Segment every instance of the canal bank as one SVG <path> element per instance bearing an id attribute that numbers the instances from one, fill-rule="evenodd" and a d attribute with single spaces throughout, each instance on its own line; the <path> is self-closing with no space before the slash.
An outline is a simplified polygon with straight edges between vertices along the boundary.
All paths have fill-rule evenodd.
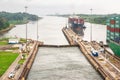
<path id="1" fill-rule="evenodd" d="M 2 35 L 10 30 L 16 26 L 12 24 L 7 28 L 2 30 L 0 30 L 0 35 Z"/>
<path id="2" fill-rule="evenodd" d="M 0 80 L 12 80 L 10 79 L 15 80 L 20 80 L 25 79 L 27 75 L 29 70 L 32 65 L 33 62 L 38 49 L 38 45 L 43 45 L 43 42 L 36 41 L 30 40 L 32 41 L 28 42 L 27 47 L 27 51 L 29 52 L 26 52 L 26 44 L 25 47 L 24 47 L 22 52 L 23 53 L 19 52 L 19 50 L 15 50 L 17 51 L 19 55 L 16 59 L 9 67 L 6 71 L 0 78 Z M 19 46 L 19 44 L 14 44 L 17 46 Z M 24 57 L 22 56 L 24 53 L 25 56 Z M 21 64 L 20 61 L 23 61 Z"/>

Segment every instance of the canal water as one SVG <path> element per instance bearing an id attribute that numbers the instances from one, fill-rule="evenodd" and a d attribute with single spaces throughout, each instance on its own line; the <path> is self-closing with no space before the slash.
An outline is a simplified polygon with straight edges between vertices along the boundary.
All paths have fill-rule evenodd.
<path id="1" fill-rule="evenodd" d="M 28 76 L 28 79 L 26 80 L 102 80 L 102 79 L 98 73 L 97 73 L 79 50 L 77 47 L 61 48 L 56 48 L 40 47 L 35 59 L 35 60 Z M 61 30 L 66 24 L 67 22 L 67 18 L 60 17 L 56 17 L 46 16 L 42 18 L 44 19 L 39 20 L 38 25 L 38 29 L 39 41 L 43 41 L 45 43 L 43 44 L 54 45 L 68 45 L 68 43 L 66 39 Z M 106 42 L 105 41 L 106 35 L 105 26 L 103 25 L 92 24 L 93 32 L 93 40 L 102 41 Z M 2 36 L 3 37 L 13 37 L 15 36 L 25 38 L 26 34 L 26 26 L 25 24 L 23 25 L 18 25 Z M 28 38 L 31 39 L 37 39 L 37 22 L 29 22 L 27 25 L 28 29 L 27 34 L 28 32 Z M 86 28 L 87 27 L 85 31 L 85 36 L 82 38 L 85 40 L 90 40 L 90 25 L 89 23 L 85 23 Z"/>
<path id="2" fill-rule="evenodd" d="M 49 44 L 62 45 L 67 45 L 68 43 L 65 38 L 63 34 L 62 33 L 61 29 L 67 24 L 67 18 L 60 17 L 46 16 L 44 17 L 42 18 L 44 19 L 39 20 L 38 25 L 38 29 L 39 39 L 40 41 L 44 41 L 45 44 Z M 100 41 L 104 41 L 102 42 L 106 43 L 106 27 L 105 25 L 93 24 L 92 25 L 92 40 L 95 40 L 99 42 Z M 5 36 L 8 37 L 13 37 L 15 36 L 25 38 L 26 34 L 26 26 L 25 24 L 23 25 L 16 25 L 16 27 L 10 30 L 10 31 L 3 35 L 5 38 Z M 37 22 L 30 22 L 27 24 L 28 30 L 27 29 L 28 38 L 34 39 L 37 39 Z M 90 30 L 91 24 L 86 22 L 85 25 L 87 27 L 84 32 L 85 35 L 84 35 L 83 39 L 89 41 L 90 41 Z"/>
<path id="3" fill-rule="evenodd" d="M 29 73 L 27 80 L 104 80 L 101 77 L 89 63 L 84 56 L 80 51 L 78 47 L 64 47 L 60 48 L 48 47 L 40 47 L 35 59 L 35 60 Z"/>
<path id="4" fill-rule="evenodd" d="M 98 42 L 103 41 L 105 45 L 106 43 L 106 25 L 92 24 L 92 26 L 91 25 L 91 23 L 87 23 L 86 21 L 85 26 L 87 27 L 84 32 L 84 36 L 83 39 L 89 41 L 90 41 L 90 36 L 92 36 L 92 40 L 94 40 Z M 92 35 L 90 35 L 91 33 L 91 27 L 92 27 Z"/>
<path id="5" fill-rule="evenodd" d="M 51 44 L 58 45 L 68 45 L 68 43 L 63 34 L 61 30 L 63 30 L 61 29 L 65 26 L 66 20 L 66 18 L 58 17 L 52 17 L 48 16 L 46 17 L 42 18 L 44 19 L 39 20 L 38 25 L 38 31 L 39 39 L 40 41 L 44 41 L 44 44 L 46 44 L 53 45 Z M 26 26 L 25 24 L 23 25 L 15 25 L 17 26 L 4 35 L 5 38 L 5 36 L 8 37 L 8 36 L 11 37 L 17 36 L 18 37 L 26 38 Z M 29 35 L 27 35 L 30 40 L 30 38 L 33 39 L 37 39 L 37 22 L 29 22 L 27 25 L 27 34 Z"/>

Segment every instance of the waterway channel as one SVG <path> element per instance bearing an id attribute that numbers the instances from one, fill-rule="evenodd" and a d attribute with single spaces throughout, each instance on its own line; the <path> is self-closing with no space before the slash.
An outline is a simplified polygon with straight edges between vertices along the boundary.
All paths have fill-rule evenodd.
<path id="1" fill-rule="evenodd" d="M 28 79 L 26 80 L 102 80 L 101 76 L 97 73 L 86 59 L 84 56 L 77 47 L 61 48 L 60 48 L 41 47 L 40 47 L 35 59 L 35 60 L 28 76 Z M 43 44 L 52 45 L 69 45 L 69 44 L 66 39 L 61 30 L 65 25 L 67 22 L 67 18 L 60 17 L 56 17 L 46 16 L 42 18 L 44 19 L 39 20 L 38 23 L 38 29 L 39 41 L 43 41 L 45 43 Z M 93 40 L 102 41 L 106 42 L 106 27 L 103 25 L 92 24 L 93 32 Z M 18 25 L 6 33 L 7 34 L 2 35 L 2 37 L 13 37 L 15 36 L 25 38 L 26 36 L 26 25 L 24 24 L 22 25 Z M 29 40 L 30 39 L 37 39 L 37 22 L 29 22 L 27 25 L 28 29 L 27 32 Z M 87 27 L 85 31 L 85 36 L 82 38 L 85 40 L 90 40 L 90 25 L 89 23 L 85 23 L 86 28 Z"/>
<path id="2" fill-rule="evenodd" d="M 65 38 L 63 34 L 62 33 L 61 29 L 67 24 L 67 18 L 60 17 L 46 16 L 44 17 L 42 18 L 44 19 L 39 20 L 38 23 L 38 31 L 39 39 L 40 41 L 44 41 L 45 44 L 63 45 L 67 45 L 68 43 Z M 105 43 L 106 43 L 106 27 L 105 25 L 93 24 L 92 25 L 92 40 L 99 41 L 97 42 L 102 41 Z M 19 37 L 26 38 L 26 26 L 25 24 L 23 25 L 16 25 L 16 27 L 15 27 L 5 34 L 4 33 L 3 37 L 12 37 L 16 36 Z M 37 22 L 29 22 L 27 25 L 28 28 L 27 33 L 28 38 L 35 39 L 37 39 Z M 85 25 L 87 27 L 84 32 L 85 35 L 84 35 L 83 39 L 89 41 L 90 41 L 90 35 L 91 37 L 90 32 L 91 24 L 86 22 Z"/>
<path id="3" fill-rule="evenodd" d="M 28 76 L 27 80 L 104 80 L 101 77 L 89 63 L 84 56 L 80 51 L 78 47 L 64 47 L 60 48 L 48 47 L 40 47 L 35 59 L 35 60 L 31 69 Z"/>

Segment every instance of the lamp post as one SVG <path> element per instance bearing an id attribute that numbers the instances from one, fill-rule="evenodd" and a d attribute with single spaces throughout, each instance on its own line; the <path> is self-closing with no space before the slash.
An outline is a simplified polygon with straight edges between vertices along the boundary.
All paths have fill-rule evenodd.
<path id="1" fill-rule="evenodd" d="M 90 41 L 92 41 L 92 24 L 91 22 L 90 31 Z M 91 13 L 91 19 L 92 17 L 92 11 L 93 9 L 92 8 L 90 9 Z"/>
<path id="2" fill-rule="evenodd" d="M 26 53 L 27 51 L 27 17 L 26 19 Z M 27 13 L 27 8 L 29 7 L 25 6 L 25 13 Z"/>
<path id="3" fill-rule="evenodd" d="M 39 37 L 38 34 L 38 17 L 37 19 L 37 42 Z"/>

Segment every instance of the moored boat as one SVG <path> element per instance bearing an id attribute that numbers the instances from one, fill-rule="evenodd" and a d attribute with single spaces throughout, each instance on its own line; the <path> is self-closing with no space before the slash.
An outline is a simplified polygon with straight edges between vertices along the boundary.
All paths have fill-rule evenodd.
<path id="1" fill-rule="evenodd" d="M 84 19 L 81 18 L 77 16 L 70 16 L 68 19 L 68 27 L 69 27 L 76 33 L 81 36 L 85 35 L 84 34 L 84 30 L 85 28 L 84 23 Z"/>

